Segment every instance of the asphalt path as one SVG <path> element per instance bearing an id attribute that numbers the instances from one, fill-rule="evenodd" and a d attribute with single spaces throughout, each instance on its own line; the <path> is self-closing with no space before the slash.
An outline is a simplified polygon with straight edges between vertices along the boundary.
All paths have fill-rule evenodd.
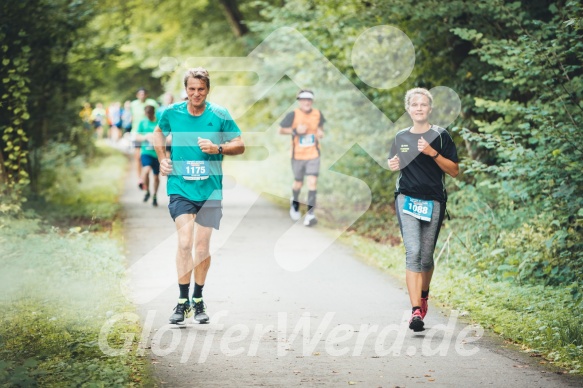
<path id="1" fill-rule="evenodd" d="M 143 332 L 134 349 L 153 364 L 156 385 L 172 387 L 271 387 L 317 386 L 406 387 L 425 385 L 431 387 L 583 387 L 583 379 L 559 373 L 540 363 L 541 359 L 531 357 L 505 344 L 479 327 L 463 321 L 456 311 L 441 311 L 431 300 L 425 331 L 414 334 L 407 326 L 410 308 L 404 284 L 357 259 L 353 249 L 334 241 L 322 227 L 308 228 L 291 220 L 286 212 L 269 202 L 267 196 L 252 192 L 229 177 L 225 178 L 224 215 L 220 231 L 214 231 L 211 243 L 212 263 L 204 290 L 204 298 L 210 318 L 210 324 L 198 325 L 191 320 L 183 326 L 169 325 L 168 320 L 177 301 L 178 291 L 175 270 L 176 237 L 174 224 L 168 213 L 164 177 L 159 193 L 159 208 L 143 202 L 143 193 L 138 189 L 136 173 L 132 170 L 128 175 L 124 194 L 121 199 L 125 215 L 124 225 L 128 264 L 127 296 L 135 303 Z"/>

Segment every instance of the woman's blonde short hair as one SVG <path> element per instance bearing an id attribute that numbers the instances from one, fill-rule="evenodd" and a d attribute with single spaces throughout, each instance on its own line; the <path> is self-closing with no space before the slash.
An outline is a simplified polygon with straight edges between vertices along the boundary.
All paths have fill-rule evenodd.
<path id="1" fill-rule="evenodd" d="M 429 99 L 429 103 L 430 107 L 432 107 L 433 101 L 433 97 L 431 94 L 427 89 L 423 88 L 414 88 L 407 91 L 404 100 L 405 108 L 408 112 L 408 110 L 410 106 L 410 101 L 412 97 L 416 94 L 420 94 L 425 96 Z"/>

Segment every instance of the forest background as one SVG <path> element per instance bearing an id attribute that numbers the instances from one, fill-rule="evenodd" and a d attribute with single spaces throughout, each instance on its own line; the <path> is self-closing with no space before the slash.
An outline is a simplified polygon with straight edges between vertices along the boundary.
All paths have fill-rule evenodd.
<path id="1" fill-rule="evenodd" d="M 169 91 L 179 98 L 182 64 L 191 57 L 245 57 L 275 31 L 283 27 L 296 29 L 393 122 L 404 113 L 402 98 L 408 88 L 448 86 L 461 98 L 461 113 L 448 128 L 458 146 L 462 172 L 456 180 L 447 179 L 451 219 L 442 233 L 437 251 L 444 250 L 441 273 L 432 294 L 442 302 L 468 312 L 469 316 L 533 353 L 577 373 L 583 369 L 583 294 L 582 199 L 583 183 L 581 125 L 583 121 L 583 9 L 579 1 L 426 0 L 344 1 L 296 0 L 249 1 L 167 0 L 119 1 L 25 0 L 0 4 L 0 208 L 4 266 L 23 247 L 13 242 L 24 235 L 13 231 L 24 228 L 43 234 L 55 225 L 82 225 L 82 229 L 99 232 L 115 230 L 115 198 L 75 194 L 90 165 L 114 157 L 96 146 L 92 133 L 83 128 L 78 114 L 84 103 L 133 100 L 137 87 L 146 87 L 154 99 Z M 333 164 L 333 170 L 363 180 L 371 189 L 372 203 L 344 235 L 346 242 L 365 247 L 362 252 L 382 267 L 399 272 L 401 266 L 387 249 L 401 244 L 393 206 L 394 175 L 356 143 Z M 407 35 L 415 48 L 415 65 L 409 77 L 396 87 L 381 89 L 370 86 L 357 75 L 352 60 L 352 48 L 363 33 L 376 26 L 395 26 Z M 237 122 L 246 133 L 261 133 L 276 124 L 293 103 L 298 86 L 285 76 Z M 40 363 L 47 370 L 57 367 L 38 354 L 22 352 L 18 346 L 5 346 L 10 333 L 4 331 L 0 368 L 0 381 L 18 370 L 30 379 L 32 369 Z M 340 98 L 336 104 L 318 107 L 327 115 L 329 133 L 348 131 L 355 125 L 343 119 L 355 106 Z M 357 195 L 320 206 L 324 221 L 332 226 L 344 209 L 356 210 L 369 204 Z M 287 188 L 288 164 L 283 162 L 280 169 L 253 172 Z M 220 74 L 212 82 L 239 85 L 248 81 L 240 74 Z M 277 138 L 271 145 L 286 160 L 288 143 Z M 385 132 L 366 128 L 369 137 L 391 143 Z M 303 72 L 303 82 L 309 85 L 327 74 Z M 344 188 L 323 180 L 322 193 L 341 192 Z M 342 144 L 330 134 L 324 147 L 331 149 Z M 249 186 L 261 188 L 261 180 L 248 179 Z M 57 237 L 70 238 L 70 231 Z"/>

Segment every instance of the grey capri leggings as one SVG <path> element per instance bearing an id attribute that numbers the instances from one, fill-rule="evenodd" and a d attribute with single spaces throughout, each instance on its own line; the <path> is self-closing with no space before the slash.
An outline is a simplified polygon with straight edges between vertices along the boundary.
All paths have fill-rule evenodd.
<path id="1" fill-rule="evenodd" d="M 433 201 L 434 205 L 431 221 L 423 221 L 403 213 L 404 195 L 398 194 L 395 202 L 397 215 L 404 244 L 406 251 L 406 269 L 417 273 L 430 271 L 434 266 L 433 256 L 439 233 L 445 213 L 445 205 L 437 201 Z"/>

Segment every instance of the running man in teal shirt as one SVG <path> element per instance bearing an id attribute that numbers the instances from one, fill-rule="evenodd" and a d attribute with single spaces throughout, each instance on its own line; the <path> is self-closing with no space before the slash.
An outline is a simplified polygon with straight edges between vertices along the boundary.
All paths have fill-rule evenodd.
<path id="1" fill-rule="evenodd" d="M 142 189 L 142 181 L 141 149 L 141 145 L 136 136 L 139 125 L 145 117 L 145 106 L 150 105 L 157 109 L 159 104 L 154 100 L 146 97 L 148 96 L 147 90 L 140 87 L 136 93 L 136 99 L 130 103 L 131 117 L 131 127 L 130 136 L 132 140 L 132 144 L 135 150 L 134 152 L 134 156 L 137 167 L 137 171 L 140 189 Z"/>
<path id="2" fill-rule="evenodd" d="M 150 199 L 150 187 L 149 181 L 150 170 L 153 174 L 153 185 L 152 206 L 158 207 L 157 198 L 157 193 L 159 186 L 159 175 L 160 165 L 153 144 L 153 134 L 157 125 L 157 121 L 155 111 L 155 107 L 151 105 L 147 105 L 144 109 L 146 117 L 140 122 L 136 134 L 136 140 L 141 143 L 140 157 L 142 169 L 141 176 L 141 188 L 146 191 L 143 201 L 146 202 Z"/>
<path id="3" fill-rule="evenodd" d="M 160 165 L 160 171 L 163 176 L 168 176 L 167 191 L 170 198 L 168 208 L 175 223 L 178 236 L 178 247 L 176 261 L 179 289 L 180 293 L 177 306 L 170 318 L 171 324 L 184 324 L 186 319 L 194 315 L 195 322 L 206 324 L 209 320 L 202 296 L 202 292 L 211 261 L 209 246 L 213 228 L 218 230 L 222 216 L 222 161 L 224 155 L 238 155 L 246 151 L 240 130 L 225 108 L 206 101 L 210 88 L 210 80 L 208 72 L 201 67 L 187 70 L 184 79 L 184 84 L 188 99 L 170 106 L 164 111 L 154 132 L 155 149 Z M 167 158 L 165 150 L 165 138 L 172 134 L 172 149 L 170 158 Z M 194 274 L 194 291 L 190 300 L 189 289 L 193 272 Z M 194 223 L 197 223 L 196 234 Z M 195 257 L 192 253 L 194 245 Z"/>

